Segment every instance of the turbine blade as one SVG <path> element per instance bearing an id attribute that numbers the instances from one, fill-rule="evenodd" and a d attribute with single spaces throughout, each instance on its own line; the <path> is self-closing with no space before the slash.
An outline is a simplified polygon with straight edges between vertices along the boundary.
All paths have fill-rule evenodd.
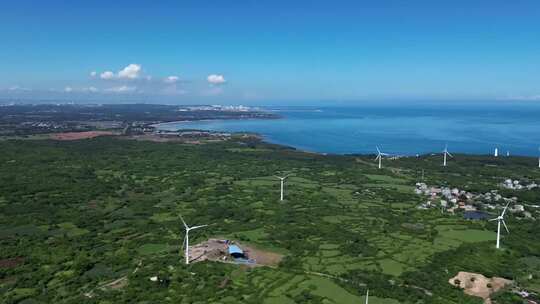
<path id="1" fill-rule="evenodd" d="M 376 158 L 375 157 L 374 161 L 380 160 L 379 159 L 381 156 L 379 153 Z"/>
<path id="2" fill-rule="evenodd" d="M 188 225 L 187 225 L 182 216 L 181 214 L 180 217 L 180 218 L 182 222 L 186 229 L 189 229 Z"/>
<path id="3" fill-rule="evenodd" d="M 494 221 L 498 220 L 498 218 L 494 218 L 489 220 L 487 221 Z"/>
<path id="4" fill-rule="evenodd" d="M 453 157 L 453 155 L 451 153 L 447 152 L 446 152 L 452 159 Z"/>
<path id="5" fill-rule="evenodd" d="M 378 154 L 381 154 L 381 152 L 378 146 L 376 146 L 376 151 L 377 149 Z"/>
<path id="6" fill-rule="evenodd" d="M 502 222 L 508 234 L 510 233 L 508 228 L 504 220 L 502 220 Z"/>
<path id="7" fill-rule="evenodd" d="M 509 201 L 503 210 L 503 213 L 502 211 L 501 215 L 503 218 L 505 214 L 508 207 L 510 203 Z"/>
<path id="8" fill-rule="evenodd" d="M 200 226 L 195 226 L 190 228 L 190 230 L 192 230 L 208 226 L 209 225 L 198 225 Z"/>

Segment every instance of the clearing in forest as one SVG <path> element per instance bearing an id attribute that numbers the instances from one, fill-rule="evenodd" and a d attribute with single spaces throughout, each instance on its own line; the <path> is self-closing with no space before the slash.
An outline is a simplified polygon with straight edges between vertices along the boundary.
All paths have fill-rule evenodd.
<path id="1" fill-rule="evenodd" d="M 457 275 L 449 280 L 449 283 L 455 286 L 463 289 L 466 294 L 482 298 L 486 304 L 490 304 L 491 302 L 490 296 L 494 293 L 508 285 L 512 285 L 513 281 L 507 279 L 496 277 L 491 278 L 487 278 L 481 274 L 466 272 L 459 272 Z"/>
<path id="2" fill-rule="evenodd" d="M 252 266 L 277 266 L 283 257 L 281 254 L 263 250 L 234 241 L 228 240 L 210 239 L 206 241 L 189 247 L 189 252 L 191 262 L 197 262 L 207 260 L 232 263 L 244 264 Z M 229 249 L 232 245 L 234 248 L 238 248 L 243 252 L 232 255 Z"/>

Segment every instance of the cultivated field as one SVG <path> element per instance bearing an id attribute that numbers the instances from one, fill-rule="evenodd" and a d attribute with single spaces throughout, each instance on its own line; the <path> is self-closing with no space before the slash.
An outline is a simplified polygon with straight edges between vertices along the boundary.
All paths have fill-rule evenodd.
<path id="1" fill-rule="evenodd" d="M 150 303 L 162 298 L 178 303 L 362 303 L 366 289 L 370 289 L 370 303 L 481 303 L 481 298 L 468 295 L 447 282 L 460 271 L 483 274 L 487 277 L 517 278 L 521 285 L 533 289 L 538 288 L 540 229 L 533 221 L 509 215 L 507 221 L 512 233 L 503 237 L 503 250 L 494 250 L 495 226 L 492 222 L 464 220 L 460 214 L 441 214 L 439 210 L 420 210 L 416 207 L 426 199 L 413 193 L 421 167 L 426 171 L 426 183 L 437 185 L 449 185 L 479 191 L 497 188 L 502 178 L 522 176 L 532 179 L 540 178 L 530 159 L 514 158 L 503 161 L 457 155 L 451 166 L 443 169 L 436 156 L 385 160 L 385 168 L 378 170 L 371 156 L 324 156 L 299 152 L 251 140 L 192 145 L 120 140 L 110 137 L 61 142 L 46 140 L 2 142 L 0 181 L 0 288 L 8 304 L 31 299 L 39 302 L 70 303 L 75 302 L 104 303 L 131 302 Z M 227 238 L 247 247 L 265 267 L 252 267 L 206 261 L 184 265 L 182 243 L 184 231 L 179 215 L 191 225 L 213 224 L 190 233 L 190 243 L 197 244 L 212 238 Z M 279 201 L 279 183 L 275 174 L 291 174 L 285 185 L 285 201 Z M 533 193 L 510 193 L 531 204 L 540 197 Z M 504 290 L 491 297 L 496 302 L 499 293 L 506 295 Z"/>

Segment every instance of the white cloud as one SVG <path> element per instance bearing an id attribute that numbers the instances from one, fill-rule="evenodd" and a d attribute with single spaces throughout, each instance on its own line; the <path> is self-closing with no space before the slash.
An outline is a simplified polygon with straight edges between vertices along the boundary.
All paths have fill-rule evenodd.
<path id="1" fill-rule="evenodd" d="M 208 82 L 213 85 L 218 85 L 226 83 L 226 81 L 223 75 L 213 74 L 212 74 L 208 76 L 207 79 Z"/>
<path id="2" fill-rule="evenodd" d="M 129 64 L 129 65 L 125 67 L 119 71 L 115 74 L 114 72 L 110 71 L 106 71 L 100 74 L 100 78 L 106 80 L 118 79 L 123 80 L 132 80 L 137 79 L 141 77 L 142 70 L 142 66 L 138 64 Z M 152 78 L 148 75 L 145 79 L 149 80 Z M 90 74 L 93 75 L 94 71 Z"/>
<path id="3" fill-rule="evenodd" d="M 100 74 L 100 78 L 106 80 L 114 79 L 115 77 L 114 73 L 110 71 L 106 71 Z"/>
<path id="4" fill-rule="evenodd" d="M 127 86 L 126 85 L 122 86 L 112 87 L 105 90 L 106 92 L 117 93 L 128 93 L 135 92 L 136 88 L 135 86 Z"/>
<path id="5" fill-rule="evenodd" d="M 96 71 L 92 71 L 91 73 L 90 71 L 90 76 L 93 78 L 97 76 L 97 72 Z"/>
<path id="6" fill-rule="evenodd" d="M 166 83 L 171 84 L 175 83 L 179 81 L 179 77 L 177 76 L 169 76 L 164 79 L 165 84 Z"/>
<path id="7" fill-rule="evenodd" d="M 121 79 L 134 79 L 139 78 L 142 69 L 141 65 L 137 64 L 130 64 L 118 72 L 118 76 L 117 77 Z"/>
<path id="8" fill-rule="evenodd" d="M 93 86 L 87 87 L 74 88 L 70 86 L 66 86 L 63 90 L 60 90 L 50 89 L 50 91 L 62 92 L 67 93 L 77 93 L 75 92 L 82 93 L 94 93 L 99 92 L 99 89 Z"/>

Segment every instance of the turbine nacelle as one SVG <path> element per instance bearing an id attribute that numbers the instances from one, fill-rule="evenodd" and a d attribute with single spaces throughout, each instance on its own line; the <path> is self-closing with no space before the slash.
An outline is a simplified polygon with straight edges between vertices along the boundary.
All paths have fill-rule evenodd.
<path id="1" fill-rule="evenodd" d="M 387 156 L 390 154 L 386 153 L 381 152 L 378 146 L 376 146 L 377 154 L 377 158 L 383 156 Z"/>
<path id="2" fill-rule="evenodd" d="M 284 180 L 290 176 L 290 174 L 287 175 L 282 177 L 280 176 L 275 175 L 274 177 L 283 181 Z"/>
<path id="3" fill-rule="evenodd" d="M 187 231 L 189 231 L 200 228 L 208 226 L 209 225 L 198 225 L 200 226 L 195 226 L 186 228 Z"/>
<path id="4" fill-rule="evenodd" d="M 448 150 L 448 146 L 446 145 L 444 150 L 442 152 L 447 155 L 451 157 L 453 157 L 453 156 Z"/>

